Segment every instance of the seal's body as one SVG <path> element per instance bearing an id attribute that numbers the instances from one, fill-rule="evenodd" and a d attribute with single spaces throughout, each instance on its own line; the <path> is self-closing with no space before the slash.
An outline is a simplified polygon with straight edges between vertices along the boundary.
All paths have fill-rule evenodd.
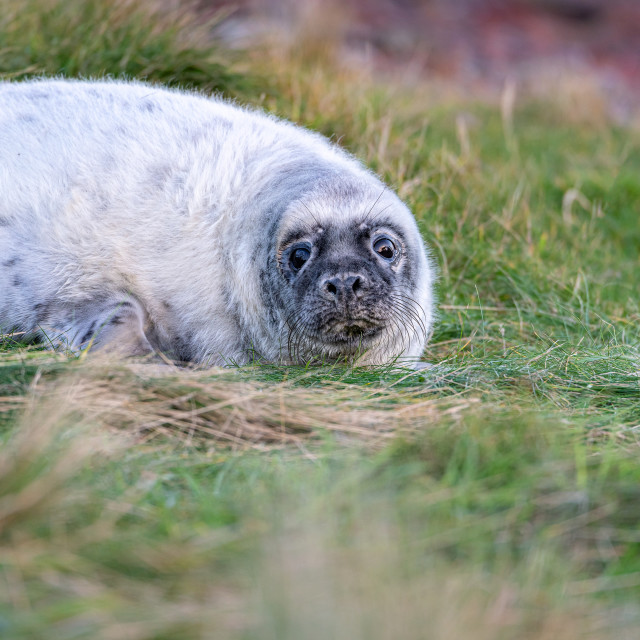
<path id="1" fill-rule="evenodd" d="M 383 363 L 397 357 L 418 360 L 431 329 L 433 273 L 413 217 L 399 199 L 357 161 L 320 136 L 277 119 L 210 98 L 137 83 L 41 80 L 24 83 L 0 83 L 0 326 L 4 331 L 19 330 L 77 350 L 95 345 L 137 355 L 157 350 L 179 360 L 218 364 L 247 362 L 255 356 L 278 362 L 348 359 L 366 364 Z"/>

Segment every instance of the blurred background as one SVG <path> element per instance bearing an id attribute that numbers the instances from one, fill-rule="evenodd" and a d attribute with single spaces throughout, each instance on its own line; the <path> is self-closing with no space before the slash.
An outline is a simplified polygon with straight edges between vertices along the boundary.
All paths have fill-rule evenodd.
<path id="1" fill-rule="evenodd" d="M 379 72 L 404 72 L 409 79 L 415 74 L 441 77 L 483 86 L 501 85 L 508 77 L 532 83 L 543 74 L 546 90 L 554 90 L 549 75 L 555 72 L 588 75 L 614 99 L 617 116 L 623 119 L 640 87 L 640 3 L 636 0 L 275 0 L 201 0 L 202 9 L 223 12 L 225 18 L 218 28 L 218 34 L 229 46 L 248 47 L 276 33 L 278 38 L 302 38 L 307 44 L 311 41 L 332 43 L 345 63 L 371 66 Z"/>

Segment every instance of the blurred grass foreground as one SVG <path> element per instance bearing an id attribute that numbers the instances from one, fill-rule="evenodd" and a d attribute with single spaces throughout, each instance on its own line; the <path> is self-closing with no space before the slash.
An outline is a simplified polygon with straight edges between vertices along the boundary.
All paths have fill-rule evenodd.
<path id="1" fill-rule="evenodd" d="M 4 335 L 0 347 L 0 637 L 15 640 L 125 639 L 129 640 L 252 639 L 510 639 L 637 638 L 640 634 L 640 462 L 640 366 L 639 249 L 640 152 L 638 127 L 612 118 L 608 96 L 587 72 L 527 84 L 514 77 L 497 91 L 420 73 L 409 76 L 339 54 L 340 42 L 317 34 L 318 19 L 287 26 L 287 37 L 257 38 L 249 49 L 229 51 L 213 36 L 225 22 L 209 6 L 157 1 L 0 0 L 0 77 L 13 81 L 44 73 L 73 77 L 125 76 L 226 94 L 330 135 L 391 183 L 412 209 L 439 266 L 439 322 L 425 358 L 436 366 L 423 371 L 255 366 L 210 371 L 76 358 L 22 343 L 20 335 Z"/>

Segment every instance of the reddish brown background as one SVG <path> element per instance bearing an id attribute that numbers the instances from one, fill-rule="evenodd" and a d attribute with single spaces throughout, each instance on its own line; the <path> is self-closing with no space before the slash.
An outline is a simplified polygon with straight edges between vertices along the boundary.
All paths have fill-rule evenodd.
<path id="1" fill-rule="evenodd" d="M 339 29 L 346 45 L 354 52 L 364 51 L 382 68 L 419 60 L 426 72 L 447 76 L 464 75 L 497 80 L 539 64 L 588 67 L 604 77 L 607 82 L 621 84 L 634 91 L 640 89 L 640 0 L 339 0 L 202 0 L 202 6 L 210 10 L 223 7 L 229 14 L 222 31 L 227 36 L 253 37 L 258 23 L 293 25 L 306 12 L 322 16 L 320 27 Z"/>

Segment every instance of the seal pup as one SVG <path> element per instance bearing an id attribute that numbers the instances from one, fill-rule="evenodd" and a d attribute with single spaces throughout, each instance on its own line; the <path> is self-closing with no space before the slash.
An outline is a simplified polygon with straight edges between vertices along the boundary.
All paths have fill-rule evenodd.
<path id="1" fill-rule="evenodd" d="M 134 356 L 159 351 L 177 360 L 211 364 L 246 363 L 256 358 L 282 363 L 349 361 L 365 365 L 418 360 L 432 329 L 434 271 L 413 217 L 398 197 L 358 161 L 321 136 L 277 118 L 217 99 L 137 82 L 41 80 L 0 83 L 0 326 L 4 331 L 15 330 L 76 351 L 96 346 Z"/>

